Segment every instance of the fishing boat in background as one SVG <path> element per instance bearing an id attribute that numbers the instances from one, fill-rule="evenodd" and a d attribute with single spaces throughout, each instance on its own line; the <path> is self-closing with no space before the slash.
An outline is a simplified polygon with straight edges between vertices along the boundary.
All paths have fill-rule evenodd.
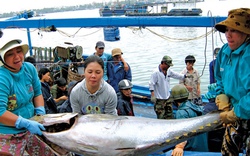
<path id="1" fill-rule="evenodd" d="M 99 12 L 100 16 L 123 16 L 121 15 L 130 16 L 197 16 L 201 15 L 202 11 L 200 8 L 196 8 L 196 3 L 199 2 L 204 2 L 204 0 L 166 0 L 168 1 L 147 2 L 142 1 L 136 2 L 133 4 L 128 3 L 128 2 L 124 4 L 117 1 L 115 4 L 110 7 L 106 5 L 102 8 L 99 9 Z M 168 9 L 172 7 L 171 6 L 175 6 L 171 9 L 170 10 Z"/>
<path id="2" fill-rule="evenodd" d="M 109 7 L 110 6 L 106 5 L 102 8 L 99 9 L 99 12 L 100 16 L 119 16 L 126 15 L 128 13 L 136 13 L 134 12 L 141 13 L 145 13 L 147 12 L 147 8 L 148 6 L 146 2 L 136 2 L 136 3 L 132 5 L 128 4 L 120 4 L 118 3 L 113 6 Z"/>

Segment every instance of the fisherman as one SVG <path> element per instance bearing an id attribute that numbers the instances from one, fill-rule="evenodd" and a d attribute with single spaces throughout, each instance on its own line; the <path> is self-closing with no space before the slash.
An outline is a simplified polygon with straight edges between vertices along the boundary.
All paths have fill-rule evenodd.
<path id="1" fill-rule="evenodd" d="M 124 68 L 124 63 L 122 61 L 122 55 L 123 53 L 120 48 L 114 48 L 112 51 L 112 61 L 108 62 L 107 66 L 108 82 L 111 86 L 115 89 L 116 93 L 119 92 L 118 84 L 121 80 L 126 79 L 130 81 L 132 81 L 132 77 L 131 68 L 130 69 L 128 62 L 127 64 L 129 68 L 127 71 Z"/>
<path id="2" fill-rule="evenodd" d="M 29 155 L 35 155 L 39 153 L 46 153 L 47 156 L 54 156 L 53 150 L 36 135 L 42 135 L 42 133 L 45 129 L 43 125 L 35 121 L 28 120 L 35 115 L 44 115 L 45 113 L 44 102 L 41 89 L 41 85 L 39 79 L 36 68 L 31 64 L 24 61 L 24 57 L 27 52 L 29 48 L 27 44 L 22 43 L 22 40 L 18 39 L 10 40 L 6 42 L 1 40 L 2 43 L 5 43 L 1 46 L 0 53 L 0 59 L 1 63 L 0 70 L 0 129 L 0 155 L 23 155 L 25 150 L 26 150 Z"/>
<path id="3" fill-rule="evenodd" d="M 128 80 L 126 79 L 124 79 L 120 81 L 118 85 L 120 91 L 117 94 L 118 101 L 117 105 L 117 109 L 118 115 L 133 116 L 134 116 L 133 105 L 132 100 L 133 102 L 132 95 L 132 90 L 133 84 Z"/>
<path id="4" fill-rule="evenodd" d="M 104 42 L 100 41 L 99 40 L 96 44 L 95 48 L 96 52 L 94 52 L 94 55 L 99 56 L 104 62 L 104 70 L 103 79 L 106 81 L 108 81 L 107 70 L 107 63 L 108 61 L 112 61 L 112 55 L 105 53 L 104 52 L 105 45 Z M 126 72 L 129 68 L 127 64 L 123 58 L 121 56 L 121 61 L 122 61 L 124 65 L 124 69 Z"/>
<path id="5" fill-rule="evenodd" d="M 171 94 L 173 99 L 175 103 L 178 107 L 178 109 L 176 112 L 176 119 L 189 118 L 197 117 L 198 116 L 203 114 L 203 111 L 201 107 L 192 103 L 192 102 L 188 100 L 189 92 L 186 87 L 182 84 L 177 84 L 179 85 L 175 85 L 171 90 Z M 198 135 L 195 137 L 181 143 L 177 144 L 172 152 L 171 156 L 182 156 L 184 151 L 184 150 L 191 151 L 197 151 L 208 152 L 207 134 L 205 133 Z"/>
<path id="6" fill-rule="evenodd" d="M 249 100 L 250 102 L 250 71 L 249 73 L 250 65 L 250 8 L 238 8 L 229 11 L 227 19 L 216 24 L 215 27 L 219 32 L 225 33 L 225 36 L 228 42 L 222 46 L 216 60 L 215 71 L 215 75 L 217 86 L 216 91 L 217 95 L 224 94 L 229 98 L 230 106 L 230 111 L 225 111 L 220 114 L 221 119 L 226 127 L 222 148 L 222 155 L 239 155 L 240 151 L 247 155 L 250 155 L 249 131 L 250 107 Z"/>
<path id="7" fill-rule="evenodd" d="M 177 73 L 169 69 L 172 65 L 173 67 L 172 58 L 166 55 L 162 58 L 161 62 L 151 75 L 151 77 L 149 83 L 149 89 L 151 93 L 151 100 L 154 104 L 154 109 L 156 113 L 158 119 L 172 119 L 173 117 L 172 99 L 170 97 L 170 77 L 177 79 L 182 79 L 186 78 L 186 75 Z"/>

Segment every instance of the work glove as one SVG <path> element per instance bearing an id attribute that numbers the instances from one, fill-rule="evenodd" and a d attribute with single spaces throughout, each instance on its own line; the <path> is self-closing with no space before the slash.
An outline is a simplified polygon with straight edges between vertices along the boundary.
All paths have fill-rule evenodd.
<path id="1" fill-rule="evenodd" d="M 185 144 L 186 146 L 186 141 L 181 143 L 180 143 L 176 145 L 174 150 L 172 151 L 171 156 L 183 156 L 184 150 Z"/>
<path id="2" fill-rule="evenodd" d="M 229 99 L 226 94 L 218 94 L 220 95 L 216 96 L 216 100 L 215 101 L 216 105 L 218 108 L 218 110 L 228 111 L 230 107 Z"/>
<path id="3" fill-rule="evenodd" d="M 231 124 L 235 123 L 238 119 L 235 114 L 234 111 L 234 109 L 233 109 L 229 111 L 227 111 L 220 113 L 220 119 L 224 122 L 222 123 L 229 124 L 231 123 Z"/>
<path id="4" fill-rule="evenodd" d="M 44 106 L 38 106 L 40 107 L 36 107 L 35 110 L 35 114 L 38 115 L 45 115 L 46 114 Z"/>
<path id="5" fill-rule="evenodd" d="M 45 129 L 43 125 L 35 121 L 29 120 L 24 118 L 20 116 L 19 116 L 15 124 L 15 127 L 18 129 L 25 128 L 33 134 L 35 134 L 42 135 L 42 131 L 40 130 L 45 130 Z"/>
<path id="6" fill-rule="evenodd" d="M 151 101 L 152 103 L 156 103 L 156 99 L 155 96 L 151 96 Z"/>

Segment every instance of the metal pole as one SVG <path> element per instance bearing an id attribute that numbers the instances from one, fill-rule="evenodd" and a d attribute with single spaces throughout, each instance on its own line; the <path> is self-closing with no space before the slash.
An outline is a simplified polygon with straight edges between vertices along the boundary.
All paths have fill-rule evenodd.
<path id="1" fill-rule="evenodd" d="M 27 28 L 27 34 L 29 47 L 30 56 L 32 56 L 33 55 L 32 48 L 31 38 L 29 28 Z"/>

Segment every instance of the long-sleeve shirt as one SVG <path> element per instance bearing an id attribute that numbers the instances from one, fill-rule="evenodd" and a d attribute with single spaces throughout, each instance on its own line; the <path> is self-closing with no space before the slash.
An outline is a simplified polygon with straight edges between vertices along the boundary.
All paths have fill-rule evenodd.
<path id="1" fill-rule="evenodd" d="M 34 116 L 34 109 L 33 98 L 38 96 L 42 94 L 40 81 L 38 76 L 37 71 L 33 64 L 26 62 L 24 62 L 19 72 L 15 73 L 9 70 L 2 66 L 0 68 L 0 116 L 2 116 L 6 111 L 10 111 L 18 116 L 19 115 L 23 117 L 28 119 Z M 27 130 L 25 129 L 18 129 L 14 127 L 4 125 L 0 123 L 0 133 L 5 134 L 15 134 L 19 133 L 24 132 Z"/>
<path id="2" fill-rule="evenodd" d="M 229 98 L 230 102 L 234 107 L 234 111 L 237 117 L 245 119 L 250 119 L 250 102 L 249 104 L 250 98 L 250 70 L 249 72 L 250 66 L 250 41 L 247 42 L 249 43 L 243 43 L 240 47 L 233 51 L 232 51 L 228 45 L 229 44 L 226 44 L 222 47 L 217 56 L 215 68 L 215 74 L 217 87 L 216 90 L 217 94 L 225 93 Z"/>
<path id="3" fill-rule="evenodd" d="M 117 94 L 119 91 L 118 84 L 121 80 L 126 79 L 130 81 L 132 81 L 132 75 L 130 66 L 128 71 L 126 71 L 124 70 L 124 66 L 122 62 L 120 62 L 116 65 L 112 62 L 108 62 L 107 67 L 108 78 L 108 82 L 115 90 Z"/>
<path id="4" fill-rule="evenodd" d="M 160 99 L 168 99 L 170 95 L 170 78 L 179 79 L 184 79 L 184 75 L 173 71 L 170 69 L 167 70 L 167 73 L 165 77 L 164 73 L 161 70 L 159 64 L 158 68 L 155 69 L 152 74 L 149 83 L 149 90 L 154 91 L 155 98 Z"/>
<path id="5" fill-rule="evenodd" d="M 86 86 L 86 80 L 84 79 L 75 86 L 72 90 L 70 94 L 70 101 L 73 112 L 79 113 L 82 114 L 106 114 L 117 115 L 117 109 L 116 111 L 117 103 L 117 96 L 113 88 L 106 81 L 102 80 L 101 85 L 99 90 L 92 94 L 89 92 Z"/>

